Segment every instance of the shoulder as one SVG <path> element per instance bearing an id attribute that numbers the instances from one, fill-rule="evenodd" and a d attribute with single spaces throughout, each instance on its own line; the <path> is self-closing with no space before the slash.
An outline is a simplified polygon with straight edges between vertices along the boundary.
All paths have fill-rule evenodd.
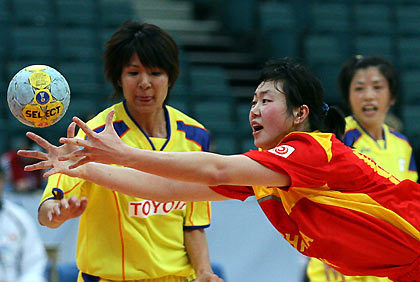
<path id="1" fill-rule="evenodd" d="M 390 138 L 392 138 L 394 142 L 395 141 L 409 144 L 409 139 L 405 135 L 398 131 L 386 125 L 384 125 L 384 129 L 389 133 Z"/>
<path id="2" fill-rule="evenodd" d="M 105 109 L 100 112 L 87 122 L 87 125 L 88 123 L 89 127 L 94 128 L 96 124 L 97 125 L 101 125 L 105 123 L 107 114 L 112 110 L 115 110 L 114 120 L 121 116 L 121 112 L 124 110 L 124 106 L 122 102 L 115 104 Z"/>
<path id="3" fill-rule="evenodd" d="M 178 121 L 182 122 L 187 125 L 191 125 L 200 128 L 205 129 L 205 127 L 200 123 L 193 118 L 177 109 L 173 108 L 172 106 L 166 105 L 166 107 L 171 118 L 176 120 L 178 123 Z"/>
<path id="4" fill-rule="evenodd" d="M 124 118 L 124 111 L 125 113 L 124 105 L 121 101 L 120 103 L 113 104 L 113 105 L 105 109 L 98 113 L 98 114 L 88 121 L 85 121 L 89 128 L 90 128 L 95 131 L 101 131 L 105 127 L 106 121 L 106 117 L 111 110 L 115 110 L 114 121 L 114 125 L 116 121 L 125 119 Z M 81 130 L 79 130 L 77 136 L 84 138 L 85 136 L 84 132 Z M 123 131 L 126 130 L 126 126 L 124 126 Z M 117 131 L 122 131 L 118 129 L 117 129 Z"/>
<path id="5" fill-rule="evenodd" d="M 349 146 L 353 145 L 363 134 L 363 132 L 360 127 L 357 121 L 351 116 L 347 116 L 345 120 L 346 122 L 346 127 L 345 132 L 342 139 L 343 139 L 343 143 Z"/>

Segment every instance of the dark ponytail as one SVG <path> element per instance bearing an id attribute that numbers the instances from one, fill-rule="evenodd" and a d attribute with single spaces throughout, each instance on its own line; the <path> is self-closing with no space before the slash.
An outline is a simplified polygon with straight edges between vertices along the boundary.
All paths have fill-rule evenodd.
<path id="1" fill-rule="evenodd" d="M 346 124 L 345 121 L 344 114 L 341 109 L 336 106 L 331 106 L 327 112 L 324 121 L 324 130 L 321 131 L 324 132 L 334 133 L 338 139 L 342 140 L 342 138 L 344 134 Z"/>

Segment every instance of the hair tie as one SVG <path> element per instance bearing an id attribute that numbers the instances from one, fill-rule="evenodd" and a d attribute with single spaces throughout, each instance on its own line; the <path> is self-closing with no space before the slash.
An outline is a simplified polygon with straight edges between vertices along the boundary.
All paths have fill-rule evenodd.
<path id="1" fill-rule="evenodd" d="M 327 103 L 323 102 L 322 106 L 322 110 L 323 110 L 325 116 L 327 116 L 329 109 L 329 107 Z"/>

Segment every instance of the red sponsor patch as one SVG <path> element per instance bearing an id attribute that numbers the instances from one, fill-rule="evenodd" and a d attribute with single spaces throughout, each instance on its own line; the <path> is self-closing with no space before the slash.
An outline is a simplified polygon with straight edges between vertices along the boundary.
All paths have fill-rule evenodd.
<path id="1" fill-rule="evenodd" d="M 282 157 L 286 158 L 292 154 L 295 149 L 294 147 L 287 145 L 281 145 L 272 149 L 268 150 L 268 152 L 275 154 Z"/>

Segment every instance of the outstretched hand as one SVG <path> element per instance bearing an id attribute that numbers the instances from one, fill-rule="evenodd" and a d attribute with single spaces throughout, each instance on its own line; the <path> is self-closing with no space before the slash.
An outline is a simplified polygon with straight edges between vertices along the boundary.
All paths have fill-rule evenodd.
<path id="1" fill-rule="evenodd" d="M 60 138 L 60 142 L 69 145 L 73 145 L 81 147 L 81 149 L 74 151 L 64 156 L 59 157 L 60 161 L 74 160 L 73 164 L 68 167 L 71 169 L 76 168 L 88 162 L 97 162 L 107 164 L 118 164 L 118 162 L 124 155 L 124 149 L 128 146 L 120 139 L 113 126 L 113 118 L 115 111 L 113 110 L 107 114 L 105 128 L 101 133 L 97 133 L 88 127 L 81 119 L 74 117 L 73 120 L 85 133 L 87 137 L 85 140 L 72 137 L 64 138 Z"/>
<path id="2" fill-rule="evenodd" d="M 66 155 L 70 153 L 79 149 L 78 147 L 70 144 L 66 144 L 59 146 L 53 145 L 46 140 L 40 136 L 36 134 L 31 132 L 27 132 L 27 137 L 34 141 L 39 145 L 46 150 L 46 153 L 44 152 L 33 150 L 20 150 L 16 153 L 20 156 L 38 159 L 42 161 L 35 164 L 25 166 L 25 171 L 30 171 L 46 169 L 51 169 L 44 173 L 44 177 L 47 177 L 56 173 L 62 173 L 66 174 L 70 176 L 77 177 L 81 175 L 81 169 L 77 170 L 70 170 L 69 166 L 74 163 L 74 160 L 65 162 L 59 161 L 59 157 Z M 76 123 L 72 122 L 69 126 L 67 130 L 67 138 L 74 138 L 75 132 Z"/>

